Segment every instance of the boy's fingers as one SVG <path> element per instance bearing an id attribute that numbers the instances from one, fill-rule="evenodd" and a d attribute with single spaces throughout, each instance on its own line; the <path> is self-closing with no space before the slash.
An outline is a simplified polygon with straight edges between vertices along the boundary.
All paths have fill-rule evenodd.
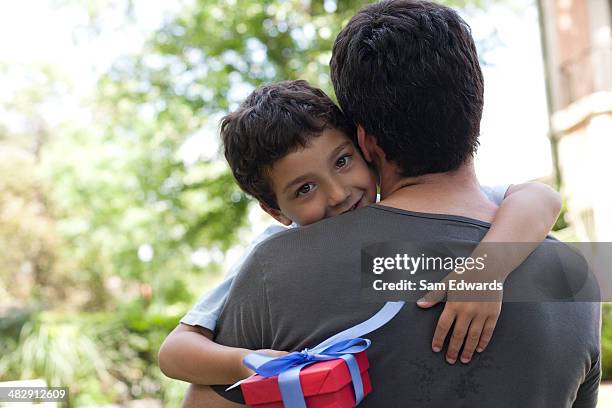
<path id="1" fill-rule="evenodd" d="M 449 345 L 446 356 L 446 359 L 449 364 L 454 364 L 456 361 L 460 350 L 463 343 L 469 327 L 472 317 L 458 316 L 451 336 Z"/>
<path id="2" fill-rule="evenodd" d="M 452 326 L 455 316 L 454 312 L 447 307 L 445 307 L 439 319 L 437 324 L 432 342 L 432 350 L 435 352 L 439 352 L 442 348 L 445 339 L 449 331 Z"/>
<path id="3" fill-rule="evenodd" d="M 464 347 L 461 356 L 461 362 L 465 364 L 469 363 L 478 344 L 484 327 L 486 318 L 475 318 L 471 323 L 468 332 Z"/>
<path id="4" fill-rule="evenodd" d="M 431 291 L 426 294 L 420 299 L 417 301 L 417 305 L 422 308 L 429 308 L 444 300 L 447 292 L 440 290 L 437 291 Z"/>
<path id="5" fill-rule="evenodd" d="M 479 343 L 477 347 L 476 351 L 480 353 L 484 351 L 488 345 L 491 339 L 498 320 L 498 316 L 496 317 L 492 317 L 487 320 L 484 326 Z"/>

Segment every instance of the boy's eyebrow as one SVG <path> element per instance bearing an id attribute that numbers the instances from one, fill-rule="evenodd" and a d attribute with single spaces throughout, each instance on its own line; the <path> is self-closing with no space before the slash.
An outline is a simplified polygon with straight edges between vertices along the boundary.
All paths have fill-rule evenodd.
<path id="1" fill-rule="evenodd" d="M 311 178 L 312 178 L 313 175 L 311 173 L 307 173 L 307 174 L 302 175 L 294 179 L 286 185 L 282 192 L 285 193 L 293 186 L 297 184 L 300 184 L 306 181 Z"/>
<path id="2" fill-rule="evenodd" d="M 286 185 L 282 192 L 283 194 L 287 192 L 293 185 L 297 184 L 302 183 L 313 177 L 312 173 L 308 173 L 298 177 L 294 179 Z M 330 161 L 332 159 L 341 151 L 347 146 L 352 143 L 349 141 L 345 141 L 334 149 L 329 156 Z"/>
<path id="3" fill-rule="evenodd" d="M 349 141 L 345 141 L 339 145 L 333 150 L 329 156 L 330 161 L 331 160 L 342 150 L 347 146 L 351 144 L 351 142 Z"/>

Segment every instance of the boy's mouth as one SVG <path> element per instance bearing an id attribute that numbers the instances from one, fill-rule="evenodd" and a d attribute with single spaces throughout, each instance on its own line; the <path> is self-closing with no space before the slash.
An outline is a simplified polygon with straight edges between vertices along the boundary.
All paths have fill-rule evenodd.
<path id="1" fill-rule="evenodd" d="M 363 195 L 359 200 L 356 201 L 354 205 L 353 205 L 348 209 L 347 210 L 342 212 L 341 214 L 344 214 L 352 211 L 360 207 L 360 203 L 361 203 L 363 199 Z"/>

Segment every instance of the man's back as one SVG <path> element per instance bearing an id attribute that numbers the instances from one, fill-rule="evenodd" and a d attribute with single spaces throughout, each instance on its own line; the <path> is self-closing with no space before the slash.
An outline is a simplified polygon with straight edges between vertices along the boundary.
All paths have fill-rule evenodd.
<path id="1" fill-rule="evenodd" d="M 443 354 L 431 352 L 431 339 L 443 305 L 424 311 L 411 302 L 386 326 L 366 336 L 374 342 L 367 352 L 371 362 L 370 374 L 375 391 L 362 402 L 363 407 L 428 407 L 451 406 L 482 407 L 569 407 L 577 397 L 574 407 L 594 407 L 599 376 L 599 305 L 595 303 L 557 303 L 505 303 L 492 341 L 485 352 L 474 357 L 470 364 L 447 365 Z M 236 280 L 220 321 L 216 341 L 227 345 L 258 349 L 297 350 L 313 346 L 328 337 L 373 315 L 382 305 L 361 302 L 360 251 L 363 243 L 390 241 L 480 241 L 490 225 L 479 221 L 460 217 L 414 213 L 377 205 L 278 236 L 263 243 L 246 263 Z M 556 264 L 556 254 L 540 248 L 523 264 L 526 269 Z"/>

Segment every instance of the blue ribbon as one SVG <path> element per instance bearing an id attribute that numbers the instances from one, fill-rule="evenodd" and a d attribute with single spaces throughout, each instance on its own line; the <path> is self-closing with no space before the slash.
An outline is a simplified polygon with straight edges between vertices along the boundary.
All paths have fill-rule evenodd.
<path id="1" fill-rule="evenodd" d="M 404 307 L 404 302 L 387 302 L 376 314 L 367 320 L 341 332 L 327 339 L 312 349 L 306 349 L 279 357 L 273 357 L 256 353 L 252 353 L 246 356 L 243 361 L 247 367 L 264 377 L 278 376 L 279 387 L 285 408 L 307 408 L 301 387 L 299 376 L 301 369 L 316 362 L 341 358 L 346 362 L 351 376 L 355 397 L 355 405 L 359 404 L 364 396 L 363 385 L 359 368 L 354 355 L 367 349 L 371 344 L 370 340 L 361 338 L 364 335 L 380 328 L 392 319 Z"/>

